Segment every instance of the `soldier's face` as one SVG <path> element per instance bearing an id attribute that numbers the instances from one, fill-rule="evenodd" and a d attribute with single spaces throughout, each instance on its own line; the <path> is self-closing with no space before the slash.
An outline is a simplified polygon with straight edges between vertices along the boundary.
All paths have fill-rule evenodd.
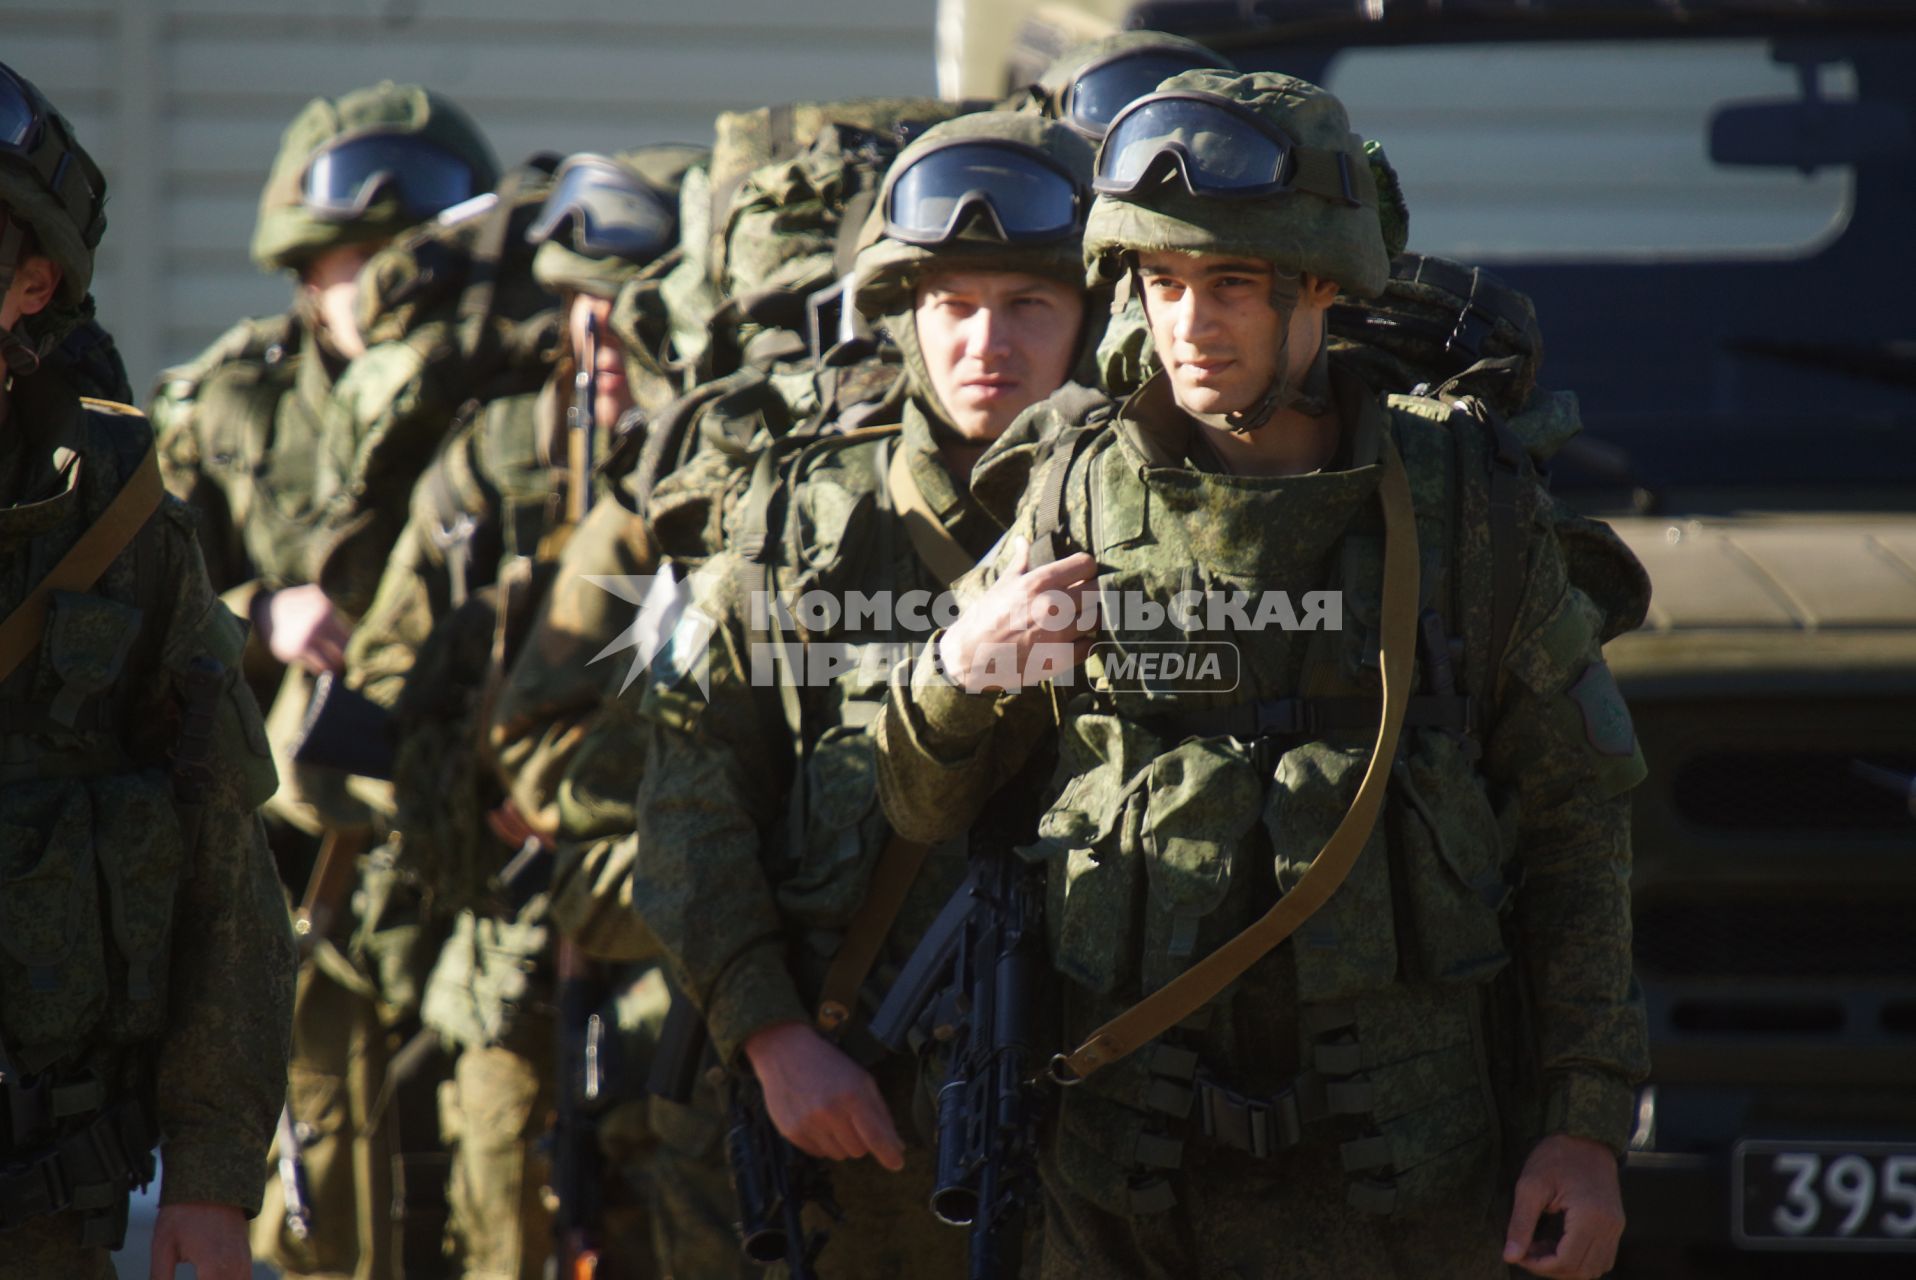
<path id="1" fill-rule="evenodd" d="M 310 262 L 302 273 L 302 285 L 316 305 L 318 315 L 334 348 L 346 358 L 355 358 L 366 350 L 355 315 L 360 271 L 381 246 L 376 242 L 332 247 Z"/>
<path id="2" fill-rule="evenodd" d="M 1192 413 L 1226 414 L 1249 408 L 1265 394 L 1281 371 L 1297 378 L 1315 357 L 1323 313 L 1336 288 L 1307 276 L 1296 309 L 1281 313 L 1272 302 L 1272 267 L 1266 262 L 1223 255 L 1168 253 L 1141 254 L 1138 273 L 1151 334 L 1179 406 Z"/>
<path id="3" fill-rule="evenodd" d="M 568 311 L 568 334 L 576 369 L 588 358 L 593 359 L 595 420 L 607 428 L 634 405 L 625 369 L 623 347 L 611 330 L 609 323 L 613 307 L 612 300 L 578 293 L 573 295 Z M 596 329 L 596 343 L 589 337 L 588 328 Z"/>
<path id="4" fill-rule="evenodd" d="M 1076 352 L 1084 307 L 1082 292 L 1056 280 L 1019 272 L 953 271 L 929 275 L 917 286 L 915 316 L 917 339 L 938 398 L 956 429 L 968 439 L 990 441 L 1002 433 L 1021 411 L 1054 393 L 1066 381 Z"/>

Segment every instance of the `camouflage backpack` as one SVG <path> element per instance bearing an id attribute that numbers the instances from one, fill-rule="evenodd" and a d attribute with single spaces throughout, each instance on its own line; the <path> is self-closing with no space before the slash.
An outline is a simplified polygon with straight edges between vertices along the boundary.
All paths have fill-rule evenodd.
<path id="1" fill-rule="evenodd" d="M 687 182 L 681 200 L 683 256 L 658 286 L 671 315 L 674 346 L 688 389 L 748 365 L 793 360 L 829 345 L 836 313 L 825 316 L 823 340 L 813 344 L 811 298 L 849 270 L 852 245 L 892 158 L 923 128 L 986 105 L 919 98 L 869 98 L 827 103 L 799 103 L 721 114 L 711 164 L 699 183 Z"/>

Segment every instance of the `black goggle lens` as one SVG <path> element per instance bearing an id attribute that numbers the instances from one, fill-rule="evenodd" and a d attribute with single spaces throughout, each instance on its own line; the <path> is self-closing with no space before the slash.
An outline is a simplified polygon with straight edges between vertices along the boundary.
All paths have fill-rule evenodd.
<path id="1" fill-rule="evenodd" d="M 1122 195 L 1134 190 L 1172 158 L 1191 190 L 1223 194 L 1254 194 L 1280 186 L 1291 147 L 1289 141 L 1224 106 L 1198 98 L 1168 97 L 1141 102 L 1114 122 L 1099 153 L 1096 190 Z"/>
<path id="2" fill-rule="evenodd" d="M 572 246 L 585 256 L 601 258 L 615 256 L 636 261 L 650 260 L 672 246 L 676 215 L 658 196 L 616 164 L 601 157 L 589 156 L 570 159 L 560 170 L 554 188 L 526 235 L 529 243 L 540 244 L 569 229 Z"/>
<path id="3" fill-rule="evenodd" d="M 981 206 L 995 222 L 998 234 L 1008 242 L 1035 242 L 1061 239 L 1079 228 L 1080 202 L 1077 185 L 1068 174 L 1035 151 L 986 141 L 942 147 L 916 158 L 893 182 L 886 208 L 886 235 L 909 243 L 934 244 L 951 239 Z"/>
<path id="4" fill-rule="evenodd" d="M 1210 68 L 1216 64 L 1189 53 L 1161 50 L 1115 59 L 1086 70 L 1071 86 L 1065 109 L 1066 120 L 1093 138 L 1102 138 L 1115 117 L 1134 101 L 1155 91 L 1161 82 L 1184 72 Z"/>
<path id="5" fill-rule="evenodd" d="M 4 68 L 0 66 L 0 148 L 24 154 L 30 152 L 38 134 L 42 118 L 27 92 L 17 79 Z"/>
<path id="6" fill-rule="evenodd" d="M 325 217 L 349 218 L 363 214 L 383 188 L 394 192 L 406 214 L 418 220 L 430 217 L 477 194 L 475 174 L 469 162 L 434 143 L 409 135 L 371 134 L 346 139 L 319 152 L 308 167 L 303 184 L 303 200 L 308 209 Z"/>

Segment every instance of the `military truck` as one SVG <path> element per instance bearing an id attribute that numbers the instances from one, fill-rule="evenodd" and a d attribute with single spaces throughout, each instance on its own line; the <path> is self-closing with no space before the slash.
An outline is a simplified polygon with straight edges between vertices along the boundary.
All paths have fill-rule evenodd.
<path id="1" fill-rule="evenodd" d="M 1609 518 L 1650 569 L 1655 595 L 1647 625 L 1609 646 L 1651 768 L 1634 811 L 1636 955 L 1652 1024 L 1654 1066 L 1624 1174 L 1630 1225 L 1619 1275 L 1916 1275 L 1916 514 L 1916 267 L 1916 6 L 1895 3 L 1420 0 L 1163 0 L 1141 4 L 947 0 L 946 87 L 997 93 L 1102 24 L 1171 30 L 1204 41 L 1246 69 L 1279 69 L 1331 86 L 1398 163 L 1411 212 L 1411 248 L 1473 261 L 1534 298 L 1545 337 L 1544 383 L 1580 395 L 1586 436 L 1554 469 L 1553 489 L 1582 510 Z"/>

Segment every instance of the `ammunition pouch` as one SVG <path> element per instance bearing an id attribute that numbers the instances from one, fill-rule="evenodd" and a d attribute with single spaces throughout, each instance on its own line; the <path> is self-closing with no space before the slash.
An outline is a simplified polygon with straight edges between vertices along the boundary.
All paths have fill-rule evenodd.
<path id="1" fill-rule="evenodd" d="M 82 1244 L 116 1250 L 125 1238 L 129 1192 L 149 1182 L 155 1174 L 156 1127 L 144 1107 L 128 1100 L 97 1111 L 83 1124 L 74 1125 L 72 1117 L 63 1122 L 69 1132 L 55 1140 L 7 1154 L 0 1166 L 0 1233 L 39 1217 L 71 1210 L 83 1213 Z M 9 1101 L 19 1107 L 24 1092 L 45 1093 L 45 1100 L 57 1113 L 63 1089 L 41 1090 L 8 1085 Z"/>

